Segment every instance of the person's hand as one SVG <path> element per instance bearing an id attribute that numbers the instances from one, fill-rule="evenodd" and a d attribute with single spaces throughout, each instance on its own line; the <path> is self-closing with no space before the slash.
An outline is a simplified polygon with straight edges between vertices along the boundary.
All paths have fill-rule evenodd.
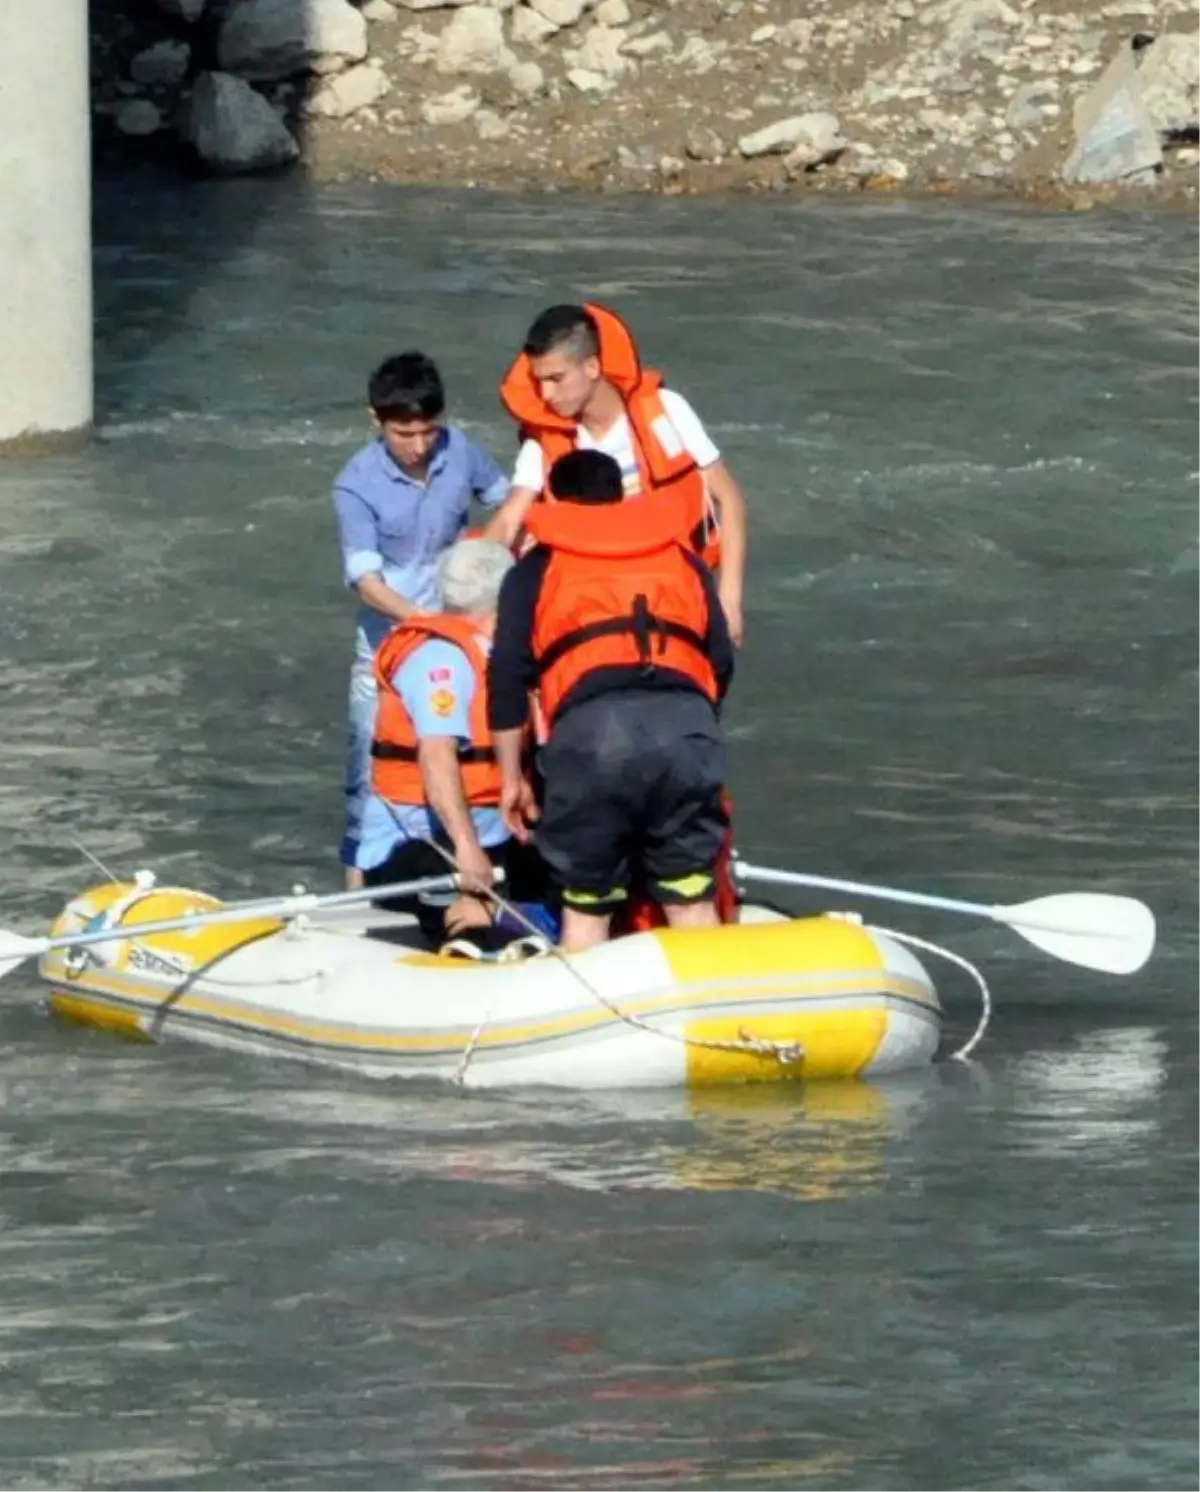
<path id="1" fill-rule="evenodd" d="M 730 592 L 720 591 L 719 597 L 731 640 L 735 647 L 742 647 L 744 634 L 744 623 L 741 597 Z"/>
<path id="2" fill-rule="evenodd" d="M 494 867 L 488 854 L 476 843 L 458 847 L 455 857 L 455 865 L 460 878 L 460 888 L 463 892 L 481 894 L 492 886 L 494 879 Z"/>
<path id="3" fill-rule="evenodd" d="M 537 821 L 540 815 L 530 782 L 523 777 L 506 781 L 502 784 L 499 807 L 502 819 L 511 834 L 520 844 L 528 844 L 531 838 L 529 824 Z"/>

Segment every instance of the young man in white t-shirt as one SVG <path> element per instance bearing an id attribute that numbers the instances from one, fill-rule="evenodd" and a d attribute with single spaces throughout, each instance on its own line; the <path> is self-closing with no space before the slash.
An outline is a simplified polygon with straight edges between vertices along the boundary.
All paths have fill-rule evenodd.
<path id="1" fill-rule="evenodd" d="M 646 444 L 654 443 L 658 468 L 691 468 L 674 483 L 682 490 L 701 492 L 719 514 L 720 546 L 718 592 L 732 639 L 740 645 L 743 633 L 743 593 L 746 552 L 746 505 L 739 486 L 693 409 L 680 394 L 660 386 L 659 376 L 640 368 L 633 339 L 618 317 L 600 306 L 564 306 L 548 308 L 531 325 L 522 353 L 502 384 L 501 398 L 527 434 L 518 453 L 510 494 L 486 527 L 485 536 L 510 545 L 516 542 L 529 507 L 542 493 L 547 465 L 547 438 L 570 441 L 578 449 L 597 449 L 618 461 L 627 498 L 642 497 L 643 473 L 648 467 Z"/>

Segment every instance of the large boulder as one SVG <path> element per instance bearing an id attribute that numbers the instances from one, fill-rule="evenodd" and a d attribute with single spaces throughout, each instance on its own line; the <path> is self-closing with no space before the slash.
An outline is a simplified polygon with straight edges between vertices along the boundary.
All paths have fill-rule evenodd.
<path id="1" fill-rule="evenodd" d="M 222 70 L 253 80 L 276 80 L 306 71 L 327 72 L 338 70 L 347 63 L 362 61 L 368 52 L 367 23 L 360 11 L 344 0 L 235 0 L 221 27 L 218 40 L 218 59 Z"/>
<path id="2" fill-rule="evenodd" d="M 153 102 L 143 99 L 128 99 L 120 105 L 115 117 L 116 128 L 123 134 L 129 136 L 151 136 L 159 130 L 163 122 L 161 112 Z"/>
<path id="3" fill-rule="evenodd" d="M 209 166 L 220 172 L 234 174 L 264 170 L 288 164 L 298 158 L 299 147 L 269 102 L 241 79 L 224 72 L 206 72 L 197 79 L 182 112 L 179 125 L 180 134 Z"/>
<path id="4" fill-rule="evenodd" d="M 1075 140 L 1062 168 L 1062 179 L 1068 183 L 1111 183 L 1152 184 L 1163 161 L 1158 135 L 1145 105 L 1139 73 L 1132 50 L 1127 45 L 1119 51 L 1095 85 L 1076 102 L 1073 119 Z"/>
<path id="5" fill-rule="evenodd" d="M 529 0 L 531 7 L 546 20 L 559 28 L 571 26 L 577 23 L 587 8 L 588 0 Z"/>
<path id="6" fill-rule="evenodd" d="M 353 67 L 326 80 L 307 103 L 307 112 L 312 115 L 331 118 L 344 118 L 376 102 L 389 91 L 389 80 L 380 67 L 368 62 Z"/>
<path id="7" fill-rule="evenodd" d="M 619 28 L 596 24 L 591 27 L 584 36 L 580 46 L 567 56 L 573 66 L 615 78 L 631 67 L 629 61 L 620 54 L 626 38 L 625 32 Z"/>
<path id="8" fill-rule="evenodd" d="M 188 70 L 191 49 L 187 43 L 168 39 L 160 41 L 146 48 L 133 57 L 130 64 L 130 75 L 133 81 L 147 87 L 172 87 L 182 81 Z"/>
<path id="9" fill-rule="evenodd" d="M 846 148 L 847 143 L 842 135 L 839 121 L 834 114 L 824 111 L 817 111 L 787 118 L 742 137 L 738 142 L 739 153 L 748 158 L 785 153 L 798 165 L 813 166 L 834 158 Z"/>
<path id="10" fill-rule="evenodd" d="M 1154 128 L 1164 135 L 1180 135 L 1196 130 L 1200 122 L 1200 43 L 1196 34 L 1165 33 L 1161 35 L 1143 52 L 1138 78 L 1146 111 Z"/>
<path id="11" fill-rule="evenodd" d="M 502 14 L 499 10 L 482 4 L 472 4 L 455 11 L 439 38 L 435 65 L 439 73 L 451 75 L 491 73 L 509 68 L 516 60 L 505 42 Z"/>

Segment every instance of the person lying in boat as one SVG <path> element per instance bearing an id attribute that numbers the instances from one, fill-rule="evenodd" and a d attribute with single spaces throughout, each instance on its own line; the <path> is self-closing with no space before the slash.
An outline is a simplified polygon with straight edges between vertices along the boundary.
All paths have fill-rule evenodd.
<path id="1" fill-rule="evenodd" d="M 489 717 L 501 775 L 500 810 L 514 837 L 529 843 L 528 821 L 537 820 L 536 843 L 563 898 L 563 948 L 575 952 L 606 939 L 613 914 L 626 903 L 635 875 L 675 927 L 716 925 L 714 873 L 727 831 L 724 746 L 717 714 L 735 670 L 732 644 L 712 576 L 699 557 L 680 544 L 678 516 L 667 493 L 653 503 L 623 502 L 621 468 L 603 452 L 576 450 L 559 457 L 548 474 L 554 502 L 535 504 L 525 521 L 536 544 L 503 579 L 489 668 Z M 547 734 L 538 764 L 545 784 L 539 813 L 521 766 L 528 691 L 537 686 Z"/>
<path id="2" fill-rule="evenodd" d="M 485 535 L 511 546 L 517 543 L 530 508 L 547 495 L 545 475 L 557 457 L 575 448 L 597 449 L 615 457 L 621 469 L 624 498 L 677 495 L 681 542 L 694 549 L 719 576 L 719 596 L 733 641 L 741 645 L 747 509 L 739 486 L 690 404 L 679 394 L 664 387 L 660 373 L 642 367 L 633 334 L 616 313 L 596 303 L 554 306 L 541 313 L 530 327 L 521 352 L 500 384 L 500 400 L 519 426 L 522 439 L 509 494 L 487 524 Z"/>
<path id="3" fill-rule="evenodd" d="M 443 555 L 437 568 L 443 611 L 406 618 L 390 631 L 374 656 L 379 702 L 372 745 L 372 791 L 364 810 L 359 857 L 367 887 L 446 873 L 447 857 L 434 844 L 446 846 L 469 889 L 456 896 L 379 903 L 391 909 L 415 913 L 426 939 L 437 948 L 449 939 L 490 953 L 530 931 L 524 924 L 497 926 L 493 901 L 484 894 L 498 865 L 505 870 L 504 897 L 537 917 L 549 885 L 538 853 L 512 836 L 499 810 L 501 781 L 488 723 L 487 657 L 495 624 L 498 592 L 514 560 L 504 547 L 478 538 L 461 541 Z M 537 920 L 553 936 L 558 927 Z"/>

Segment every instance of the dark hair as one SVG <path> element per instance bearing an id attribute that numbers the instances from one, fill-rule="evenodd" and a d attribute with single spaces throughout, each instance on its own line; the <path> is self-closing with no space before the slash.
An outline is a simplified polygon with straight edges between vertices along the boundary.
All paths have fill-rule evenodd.
<path id="1" fill-rule="evenodd" d="M 369 405 L 379 420 L 437 419 L 445 410 L 445 393 L 440 373 L 432 359 L 418 351 L 407 351 L 388 358 L 377 367 L 370 377 L 368 389 Z"/>
<path id="2" fill-rule="evenodd" d="M 571 451 L 558 458 L 550 468 L 547 481 L 551 495 L 556 499 L 584 504 L 609 504 L 621 501 L 624 495 L 621 468 L 612 456 L 599 451 L 585 449 Z"/>
<path id="3" fill-rule="evenodd" d="M 581 305 L 556 305 L 542 312 L 530 326 L 523 348 L 525 354 L 532 357 L 542 356 L 551 351 L 561 351 L 578 361 L 599 355 L 600 343 L 598 328 L 592 316 Z"/>

